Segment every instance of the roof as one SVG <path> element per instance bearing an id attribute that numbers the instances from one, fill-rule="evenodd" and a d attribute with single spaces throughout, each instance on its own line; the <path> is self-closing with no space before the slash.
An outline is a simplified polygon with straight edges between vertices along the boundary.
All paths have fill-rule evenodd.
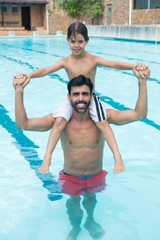
<path id="1" fill-rule="evenodd" d="M 49 0 L 0 0 L 0 3 L 34 3 L 41 4 L 45 4 L 49 2 Z"/>

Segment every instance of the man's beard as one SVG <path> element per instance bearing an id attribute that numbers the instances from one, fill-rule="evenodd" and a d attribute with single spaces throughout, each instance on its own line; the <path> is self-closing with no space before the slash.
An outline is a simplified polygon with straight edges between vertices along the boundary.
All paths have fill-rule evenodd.
<path id="1" fill-rule="evenodd" d="M 86 112 L 89 107 L 90 103 L 90 100 L 89 102 L 83 101 L 79 101 L 75 103 L 73 103 L 70 99 L 71 105 L 76 112 L 82 114 Z M 77 105 L 81 103 L 85 104 L 84 105 L 83 107 L 80 107 Z"/>

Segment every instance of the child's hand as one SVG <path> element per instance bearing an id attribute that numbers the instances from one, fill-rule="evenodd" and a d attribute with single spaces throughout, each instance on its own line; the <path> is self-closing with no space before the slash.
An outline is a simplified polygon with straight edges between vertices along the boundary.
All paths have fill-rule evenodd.
<path id="1" fill-rule="evenodd" d="M 147 69 L 148 67 L 148 66 L 142 63 L 137 63 L 134 67 L 137 71 L 142 70 L 140 71 Z"/>
<path id="2" fill-rule="evenodd" d="M 115 162 L 113 172 L 117 174 L 120 173 L 125 170 L 125 168 L 122 158 L 120 154 L 116 155 L 114 155 L 114 160 Z"/>

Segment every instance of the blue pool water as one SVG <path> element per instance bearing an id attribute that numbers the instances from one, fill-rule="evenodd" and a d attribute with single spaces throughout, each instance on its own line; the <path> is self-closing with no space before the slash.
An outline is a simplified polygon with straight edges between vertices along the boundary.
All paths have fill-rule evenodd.
<path id="1" fill-rule="evenodd" d="M 64 37 L 52 37 L 50 38 L 0 38 L 0 45 L 0 240 L 40 240 L 44 239 L 51 240 L 65 240 L 72 228 L 67 213 L 66 207 L 67 195 L 62 195 L 57 184 L 57 177 L 63 165 L 63 154 L 59 142 L 54 153 L 50 173 L 42 176 L 37 170 L 43 158 L 49 133 L 37 133 L 18 130 L 15 125 L 14 106 L 14 91 L 12 85 L 13 75 L 20 72 L 29 72 L 41 67 L 50 65 L 71 52 Z M 148 91 L 149 109 L 147 119 L 123 126 L 112 126 L 118 142 L 126 167 L 126 171 L 118 175 L 112 174 L 113 164 L 112 154 L 106 145 L 104 153 L 104 167 L 108 172 L 106 190 L 97 194 L 97 203 L 94 213 L 94 219 L 105 231 L 102 240 L 160 240 L 160 219 L 160 136 L 160 73 L 159 69 L 160 57 L 160 45 L 103 39 L 99 38 L 91 38 L 87 50 L 96 55 L 112 60 L 132 62 L 143 62 L 151 68 L 151 77 L 148 81 Z M 114 108 L 120 110 L 134 107 L 137 97 L 137 82 L 131 71 L 121 71 L 102 67 L 98 69 L 96 80 L 96 90 L 106 108 Z M 43 116 L 51 112 L 63 98 L 66 92 L 67 75 L 63 69 L 49 76 L 32 80 L 25 90 L 25 103 L 27 111 L 29 117 Z M 87 215 L 82 205 L 83 215 L 81 226 L 81 231 L 77 239 L 83 239 L 88 240 L 93 239 L 84 226 Z"/>

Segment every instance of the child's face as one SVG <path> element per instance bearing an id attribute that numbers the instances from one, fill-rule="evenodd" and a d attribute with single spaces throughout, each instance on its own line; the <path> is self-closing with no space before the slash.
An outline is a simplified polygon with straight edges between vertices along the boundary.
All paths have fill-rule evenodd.
<path id="1" fill-rule="evenodd" d="M 72 34 L 68 40 L 68 43 L 73 54 L 78 56 L 79 55 L 83 53 L 85 49 L 86 44 L 87 46 L 88 40 L 87 42 L 81 34 L 73 34 L 73 36 Z"/>

